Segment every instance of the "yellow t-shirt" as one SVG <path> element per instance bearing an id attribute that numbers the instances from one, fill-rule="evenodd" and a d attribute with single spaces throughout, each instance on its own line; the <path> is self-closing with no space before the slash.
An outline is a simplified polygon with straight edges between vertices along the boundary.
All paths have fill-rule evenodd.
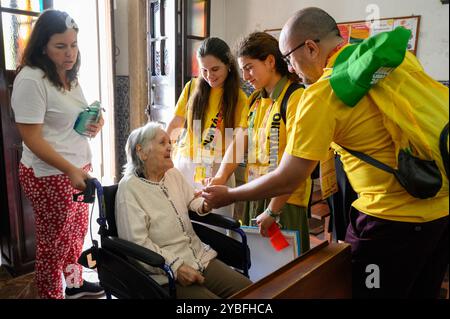
<path id="1" fill-rule="evenodd" d="M 448 195 L 423 200 L 415 198 L 408 194 L 392 175 L 366 163 L 351 155 L 336 144 L 364 153 L 392 167 L 396 167 L 395 147 L 391 137 L 383 125 L 382 115 L 377 106 L 367 95 L 353 108 L 345 105 L 333 92 L 329 82 L 329 71 L 326 71 L 320 80 L 306 89 L 300 101 L 297 111 L 294 132 L 288 142 L 286 150 L 291 155 L 311 160 L 320 160 L 325 158 L 330 145 L 339 153 L 351 185 L 360 196 L 352 205 L 362 212 L 380 218 L 397 221 L 410 222 L 425 222 L 437 219 L 448 215 L 449 210 Z M 343 48 L 332 56 L 328 63 L 326 70 L 332 68 L 336 58 Z M 406 67 L 407 58 L 398 68 Z M 412 86 L 410 90 L 415 91 Z"/>
<path id="2" fill-rule="evenodd" d="M 225 154 L 226 147 L 231 143 L 231 137 L 228 128 L 226 132 L 223 116 L 220 116 L 221 102 L 223 92 L 223 88 L 212 88 L 210 93 L 208 106 L 205 112 L 204 120 L 199 128 L 191 126 L 191 121 L 192 111 L 188 112 L 187 107 L 189 89 L 189 85 L 191 85 L 189 98 L 192 98 L 197 82 L 194 78 L 184 86 L 184 88 L 176 106 L 175 113 L 178 116 L 183 117 L 188 121 L 187 128 L 187 133 L 185 137 L 180 143 L 177 148 L 177 154 L 192 159 L 199 155 L 194 149 L 202 148 L 203 141 L 210 141 L 214 139 L 218 129 L 220 132 L 222 139 L 215 138 L 214 144 L 217 151 L 221 150 L 221 156 Z M 246 115 L 248 114 L 247 97 L 244 92 L 240 89 L 234 117 L 234 127 L 230 129 L 247 127 Z M 219 128 L 215 129 L 219 120 Z"/>
<path id="3" fill-rule="evenodd" d="M 247 180 L 266 174 L 276 169 L 283 155 L 287 141 L 287 136 L 291 133 L 295 118 L 297 105 L 304 90 L 300 88 L 291 94 L 288 101 L 286 109 L 286 125 L 281 115 L 281 102 L 287 89 L 292 82 L 290 81 L 284 81 L 284 85 L 280 79 L 279 84 L 283 85 L 280 89 L 280 93 L 278 97 L 262 97 L 256 100 L 250 107 L 248 122 L 248 131 L 249 137 L 247 167 Z M 288 203 L 304 207 L 308 206 L 311 190 L 311 179 L 309 178 L 300 185 L 290 197 L 287 202 Z M 262 93 L 254 92 L 255 96 Z M 249 98 L 250 102 L 253 99 Z M 274 94 L 277 88 L 276 86 Z"/>

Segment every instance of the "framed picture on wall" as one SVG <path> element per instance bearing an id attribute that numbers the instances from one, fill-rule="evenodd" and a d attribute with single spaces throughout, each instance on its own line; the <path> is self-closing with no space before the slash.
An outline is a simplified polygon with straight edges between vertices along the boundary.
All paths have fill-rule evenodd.
<path id="1" fill-rule="evenodd" d="M 345 22 L 337 24 L 340 31 L 341 35 L 347 43 L 353 44 L 354 43 L 358 43 L 369 37 L 373 36 L 382 32 L 391 31 L 397 27 L 401 26 L 411 31 L 412 33 L 408 45 L 408 50 L 415 54 L 417 50 L 418 37 L 420 24 L 420 16 L 408 16 L 406 17 L 384 18 L 379 20 L 367 21 L 362 20 L 360 21 Z"/>
<path id="2" fill-rule="evenodd" d="M 399 26 L 403 26 L 404 27 L 412 32 L 408 45 L 408 50 L 415 54 L 417 50 L 418 38 L 420 26 L 420 16 L 407 16 L 403 17 L 386 18 L 370 21 L 361 20 L 359 21 L 341 22 L 337 24 L 340 31 L 341 35 L 347 43 L 358 43 L 371 36 L 373 36 L 379 33 L 392 30 Z M 278 39 L 281 31 L 281 29 L 267 29 L 263 31 L 268 33 Z"/>
<path id="3" fill-rule="evenodd" d="M 277 39 L 279 39 L 280 34 L 281 30 L 282 29 L 267 29 L 263 31 L 273 36 Z"/>

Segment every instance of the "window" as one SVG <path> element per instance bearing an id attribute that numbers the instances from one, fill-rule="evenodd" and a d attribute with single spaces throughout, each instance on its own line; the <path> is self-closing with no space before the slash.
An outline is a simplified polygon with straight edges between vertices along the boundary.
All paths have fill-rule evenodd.
<path id="1" fill-rule="evenodd" d="M 182 78 L 180 79 L 179 86 L 177 84 L 177 96 L 180 94 L 183 87 L 192 77 L 197 77 L 199 74 L 198 61 L 197 63 L 196 53 L 199 46 L 202 41 L 210 36 L 210 0 L 188 0 L 183 2 L 181 9 L 178 13 L 182 22 L 178 36 L 181 40 L 182 46 L 181 50 L 182 54 L 181 58 L 182 62 Z"/>
<path id="2" fill-rule="evenodd" d="M 52 1 L 44 0 L 0 0 L 0 50 L 3 54 L 0 60 L 0 68 L 10 70 L 15 70 L 20 62 L 22 54 L 32 30 L 34 24 L 40 12 L 52 6 Z"/>

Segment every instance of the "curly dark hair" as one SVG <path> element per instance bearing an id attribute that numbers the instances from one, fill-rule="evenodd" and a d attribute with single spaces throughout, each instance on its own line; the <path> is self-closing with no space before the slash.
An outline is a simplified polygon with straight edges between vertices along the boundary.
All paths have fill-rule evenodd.
<path id="1" fill-rule="evenodd" d="M 62 82 L 57 72 L 55 65 L 44 52 L 47 45 L 51 37 L 55 34 L 64 33 L 67 29 L 72 28 L 78 33 L 78 28 L 73 20 L 66 12 L 50 9 L 49 9 L 42 12 L 37 20 L 23 54 L 21 62 L 17 70 L 18 73 L 24 66 L 37 67 L 43 70 L 46 78 L 60 90 L 64 90 L 65 86 Z M 78 51 L 77 60 L 72 69 L 67 71 L 67 77 L 69 88 L 78 84 L 78 73 L 80 65 L 80 52 Z"/>
<path id="2" fill-rule="evenodd" d="M 265 32 L 254 32 L 239 41 L 236 46 L 236 57 L 248 57 L 252 59 L 256 59 L 264 62 L 270 54 L 275 58 L 275 66 L 276 72 L 282 76 L 286 76 L 294 82 L 300 81 L 297 75 L 289 72 L 288 66 L 283 59 L 282 54 L 279 48 L 278 41 L 275 37 Z"/>

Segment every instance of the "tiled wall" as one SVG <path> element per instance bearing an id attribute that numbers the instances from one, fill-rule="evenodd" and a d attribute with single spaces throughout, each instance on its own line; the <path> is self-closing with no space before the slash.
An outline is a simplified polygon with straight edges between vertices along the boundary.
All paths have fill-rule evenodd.
<path id="1" fill-rule="evenodd" d="M 116 114 L 115 119 L 116 135 L 115 133 L 116 138 L 115 143 L 116 141 L 117 166 L 119 171 L 122 171 L 122 168 L 126 161 L 125 147 L 128 136 L 130 132 L 130 116 L 129 93 L 129 76 L 117 76 L 116 79 L 115 101 L 116 103 L 115 108 Z M 117 175 L 121 177 L 121 173 Z"/>

